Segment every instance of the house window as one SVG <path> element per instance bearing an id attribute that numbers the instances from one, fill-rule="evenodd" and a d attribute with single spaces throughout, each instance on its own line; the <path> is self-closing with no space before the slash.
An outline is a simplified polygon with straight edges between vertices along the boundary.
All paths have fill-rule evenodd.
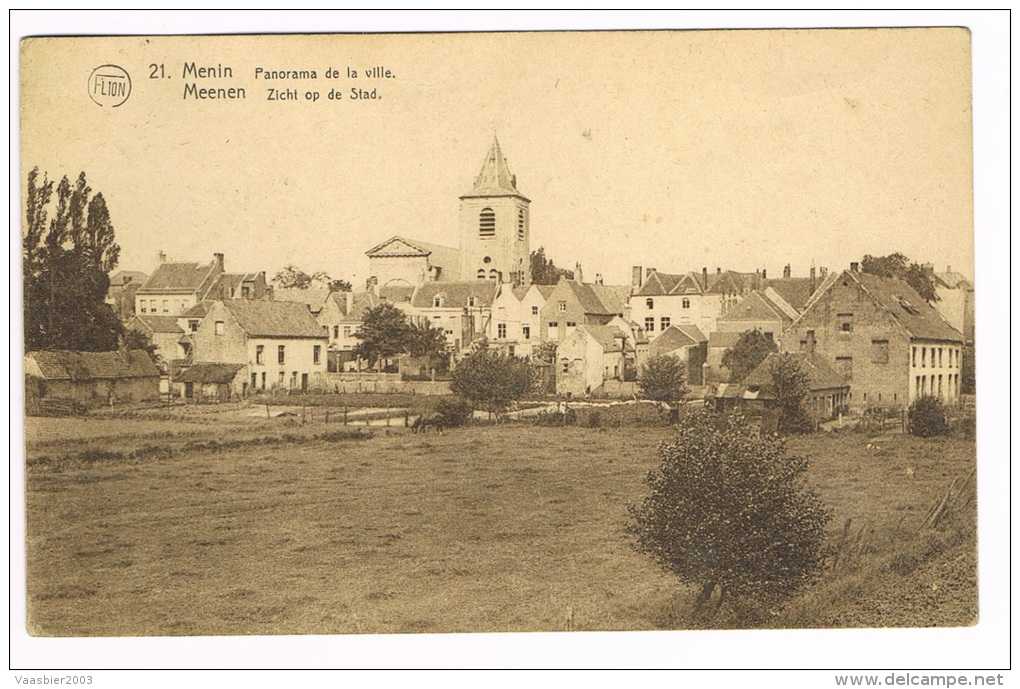
<path id="1" fill-rule="evenodd" d="M 472 307 L 476 306 L 476 298 L 472 296 L 468 298 L 468 307 Z"/>
<path id="2" fill-rule="evenodd" d="M 267 375 L 265 371 L 264 370 L 261 374 L 261 389 L 264 390 L 266 389 L 266 379 Z"/>
<path id="3" fill-rule="evenodd" d="M 486 278 L 486 273 L 484 269 L 479 269 L 477 272 L 477 279 L 480 280 L 485 280 Z"/>
<path id="4" fill-rule="evenodd" d="M 334 340 L 339 339 L 339 326 L 334 324 L 333 329 L 333 338 Z"/>
<path id="5" fill-rule="evenodd" d="M 646 301 L 646 306 L 649 310 L 654 309 L 654 299 L 652 298 L 647 298 Z"/>
<path id="6" fill-rule="evenodd" d="M 441 307 L 442 305 L 442 301 L 443 301 L 441 296 L 436 296 L 433 300 L 433 306 L 436 307 Z"/>
<path id="7" fill-rule="evenodd" d="M 525 238 L 525 212 L 523 209 L 519 209 L 518 216 L 518 237 L 519 241 L 523 241 Z"/>
<path id="8" fill-rule="evenodd" d="M 526 340 L 530 339 L 530 326 L 523 326 L 522 330 L 523 338 L 524 339 Z"/>
<path id="9" fill-rule="evenodd" d="M 489 275 L 490 280 L 494 280 L 493 281 L 497 280 L 499 275 L 497 270 L 494 268 L 490 270 Z"/>
<path id="10" fill-rule="evenodd" d="M 256 345 L 256 364 L 260 365 L 264 365 L 264 345 Z"/>
<path id="11" fill-rule="evenodd" d="M 147 313 L 147 301 L 143 299 L 144 300 L 140 300 L 140 313 Z"/>
<path id="12" fill-rule="evenodd" d="M 938 353 L 939 367 L 941 368 L 943 365 L 943 349 L 944 348 L 940 347 L 938 349 Z"/>
<path id="13" fill-rule="evenodd" d="M 188 309 L 186 302 L 181 301 L 183 302 L 180 302 L 180 313 L 182 313 Z"/>
<path id="14" fill-rule="evenodd" d="M 917 347 L 915 346 L 916 347 L 912 347 L 912 366 L 915 367 L 917 366 Z"/>
<path id="15" fill-rule="evenodd" d="M 683 298 L 682 301 L 682 308 L 685 309 L 689 309 L 690 307 L 690 302 L 689 298 Z"/>
<path id="16" fill-rule="evenodd" d="M 500 339 L 505 339 L 507 335 L 507 328 L 505 323 L 498 323 L 497 326 L 497 337 Z"/>
<path id="17" fill-rule="evenodd" d="M 321 345 L 313 345 L 313 364 L 316 365 L 320 364 L 321 358 Z"/>
<path id="18" fill-rule="evenodd" d="M 664 315 L 661 319 L 660 329 L 664 331 L 670 327 L 670 317 Z"/>
<path id="19" fill-rule="evenodd" d="M 562 301 L 558 302 L 558 312 L 562 313 L 566 312 L 567 308 L 567 305 L 565 301 Z"/>
<path id="20" fill-rule="evenodd" d="M 297 371 L 293 371 L 291 375 L 290 382 L 290 388 L 297 388 L 298 375 Z"/>
<path id="21" fill-rule="evenodd" d="M 224 335 L 224 321 L 215 321 L 214 328 L 215 335 L 220 336 Z"/>
<path id="22" fill-rule="evenodd" d="M 533 316 L 537 316 L 539 312 L 539 310 L 538 306 L 532 306 L 531 308 L 531 312 Z"/>
<path id="23" fill-rule="evenodd" d="M 250 286 L 242 286 L 242 298 L 245 299 L 250 299 L 251 293 Z"/>
<path id="24" fill-rule="evenodd" d="M 285 345 L 278 345 L 278 364 L 284 364 L 286 360 L 285 355 Z"/>
<path id="25" fill-rule="evenodd" d="M 845 321 L 841 323 L 840 331 L 843 333 L 848 333 L 852 332 L 852 323 L 848 321 Z"/>
<path id="26" fill-rule="evenodd" d="M 922 347 L 921 350 L 921 367 L 926 367 L 926 361 L 927 347 Z"/>
<path id="27" fill-rule="evenodd" d="M 654 317 L 646 317 L 644 322 L 645 324 L 645 332 L 653 332 L 655 328 L 655 321 Z"/>
<path id="28" fill-rule="evenodd" d="M 168 300 L 163 300 L 162 309 L 164 314 L 165 313 L 169 313 L 169 304 Z"/>
<path id="29" fill-rule="evenodd" d="M 885 364 L 889 363 L 889 344 L 888 340 L 877 339 L 872 340 L 871 355 L 871 363 L 880 364 Z"/>
<path id="30" fill-rule="evenodd" d="M 848 377 L 852 377 L 853 359 L 849 356 L 837 356 L 836 358 L 837 370 L 844 375 Z"/>
<path id="31" fill-rule="evenodd" d="M 548 327 L 548 336 L 550 340 L 558 340 L 558 322 L 549 322 Z"/>
<path id="32" fill-rule="evenodd" d="M 352 329 L 351 326 L 345 326 L 344 329 L 344 338 L 348 340 L 351 336 Z"/>
<path id="33" fill-rule="evenodd" d="M 197 332 L 200 322 L 198 319 L 188 320 L 189 330 L 192 332 Z"/>
<path id="34" fill-rule="evenodd" d="M 278 375 L 278 385 L 283 386 L 285 382 L 285 373 L 281 370 Z"/>
<path id="35" fill-rule="evenodd" d="M 567 359 L 563 359 L 562 361 L 562 365 L 561 372 L 565 374 L 565 373 L 569 373 L 569 360 Z"/>
<path id="36" fill-rule="evenodd" d="M 494 209 L 486 207 L 480 212 L 479 219 L 479 236 L 482 238 L 491 238 L 495 237 L 496 221 Z"/>

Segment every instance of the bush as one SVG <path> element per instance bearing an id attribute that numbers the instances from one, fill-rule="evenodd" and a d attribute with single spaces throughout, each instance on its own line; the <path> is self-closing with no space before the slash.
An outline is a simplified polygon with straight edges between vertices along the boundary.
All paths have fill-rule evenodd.
<path id="1" fill-rule="evenodd" d="M 453 396 L 449 397 L 443 397 L 436 406 L 436 413 L 440 415 L 446 427 L 452 427 L 461 426 L 467 423 L 472 418 L 473 408 L 470 402 L 458 396 Z"/>
<path id="2" fill-rule="evenodd" d="M 627 528 L 636 538 L 636 549 L 649 555 L 683 582 L 700 588 L 694 607 L 703 611 L 718 587 L 717 608 L 727 596 L 768 603 L 788 597 L 813 581 L 820 573 L 824 562 L 823 551 L 824 532 L 830 516 L 816 494 L 805 485 L 806 459 L 786 456 L 782 439 L 758 434 L 739 413 L 719 422 L 710 410 L 685 408 L 680 414 L 675 438 L 660 445 L 661 465 L 646 477 L 651 492 L 641 504 L 629 507 L 634 521 Z"/>
<path id="3" fill-rule="evenodd" d="M 942 403 L 938 398 L 930 396 L 924 396 L 916 399 L 910 406 L 908 413 L 908 431 L 913 435 L 924 437 L 930 437 L 943 435 L 949 432 L 950 428 L 946 410 Z"/>

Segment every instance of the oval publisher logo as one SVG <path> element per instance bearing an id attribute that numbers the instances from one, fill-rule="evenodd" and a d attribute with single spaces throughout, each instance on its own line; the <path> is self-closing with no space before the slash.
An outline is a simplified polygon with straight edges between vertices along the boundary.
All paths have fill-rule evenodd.
<path id="1" fill-rule="evenodd" d="M 126 70 L 116 65 L 106 64 L 93 69 L 88 81 L 88 89 L 90 98 L 97 104 L 104 107 L 117 107 L 123 104 L 130 95 L 132 86 L 130 77 Z"/>

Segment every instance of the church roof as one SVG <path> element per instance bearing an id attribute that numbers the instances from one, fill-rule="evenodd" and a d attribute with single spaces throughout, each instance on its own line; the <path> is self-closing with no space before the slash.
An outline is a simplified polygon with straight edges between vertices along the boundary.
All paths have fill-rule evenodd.
<path id="1" fill-rule="evenodd" d="M 510 171 L 506 159 L 503 155 L 497 138 L 494 136 L 493 140 L 482 166 L 480 173 L 475 179 L 473 189 L 460 198 L 500 196 L 516 196 L 528 201 L 516 188 L 516 177 Z"/>

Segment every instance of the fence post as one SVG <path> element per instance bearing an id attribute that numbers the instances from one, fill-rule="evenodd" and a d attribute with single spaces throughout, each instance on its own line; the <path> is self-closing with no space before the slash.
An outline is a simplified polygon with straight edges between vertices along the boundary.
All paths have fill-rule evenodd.
<path id="1" fill-rule="evenodd" d="M 343 423 L 345 426 L 348 425 L 348 409 L 345 405 L 343 413 Z"/>

